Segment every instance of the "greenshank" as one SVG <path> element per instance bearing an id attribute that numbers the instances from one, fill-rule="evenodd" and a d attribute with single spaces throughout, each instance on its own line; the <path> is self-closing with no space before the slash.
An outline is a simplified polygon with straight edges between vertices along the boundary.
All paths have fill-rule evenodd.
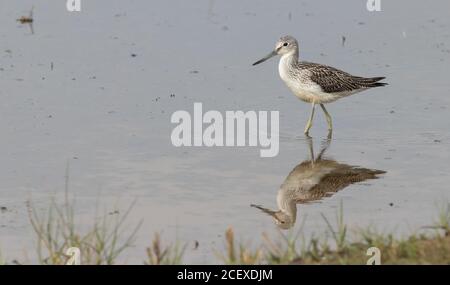
<path id="1" fill-rule="evenodd" d="M 297 204 L 305 204 L 320 200 L 330 196 L 352 184 L 365 181 L 371 179 L 377 179 L 380 175 L 385 173 L 385 171 L 354 166 L 323 158 L 324 154 L 329 146 L 331 139 L 327 139 L 325 143 L 317 157 L 314 156 L 313 145 L 312 138 L 308 138 L 308 142 L 310 154 L 310 160 L 303 161 L 294 168 L 288 175 L 279 189 L 277 195 L 277 200 L 278 210 L 274 210 L 268 209 L 259 205 L 250 205 L 273 217 L 276 225 L 282 229 L 289 229 L 295 224 L 297 213 Z"/>
<path id="2" fill-rule="evenodd" d="M 382 80 L 386 77 L 373 77 L 369 78 L 354 76 L 348 73 L 332 67 L 320 64 L 303 61 L 299 61 L 299 46 L 297 40 L 291 36 L 284 36 L 279 39 L 273 51 L 265 57 L 252 64 L 255 65 L 261 63 L 277 55 L 281 56 L 279 63 L 279 74 L 281 78 L 292 92 L 300 99 L 305 102 L 312 104 L 311 113 L 308 121 L 305 127 L 304 133 L 308 136 L 313 120 L 316 103 L 319 104 L 325 114 L 330 134 L 332 130 L 332 120 L 330 115 L 327 111 L 324 104 L 333 102 L 341 98 L 375 87 L 383 86 L 388 83 L 378 82 Z"/>

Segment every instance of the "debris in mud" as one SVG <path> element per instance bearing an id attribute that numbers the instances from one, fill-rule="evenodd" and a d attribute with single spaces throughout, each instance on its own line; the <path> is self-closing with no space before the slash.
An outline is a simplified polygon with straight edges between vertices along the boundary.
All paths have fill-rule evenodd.
<path id="1" fill-rule="evenodd" d="M 133 53 L 132 52 L 131 57 L 137 57 L 137 54 Z"/>
<path id="2" fill-rule="evenodd" d="M 32 7 L 31 12 L 30 10 L 29 16 L 22 16 L 16 20 L 22 24 L 28 24 L 30 28 L 31 32 L 31 34 L 34 34 L 33 24 L 34 20 L 33 15 L 33 11 L 34 7 Z"/>
<path id="3" fill-rule="evenodd" d="M 391 206 L 394 206 L 394 204 L 395 203 L 391 202 L 390 201 L 389 206 L 393 207 Z"/>
<path id="4" fill-rule="evenodd" d="M 5 206 L 1 206 L 0 208 L 0 212 L 3 213 L 4 213 L 9 209 Z"/>
<path id="5" fill-rule="evenodd" d="M 197 74 L 200 72 L 197 70 L 192 70 L 190 71 L 189 72 L 189 73 L 193 74 Z"/>
<path id="6" fill-rule="evenodd" d="M 171 93 L 173 94 L 170 94 L 170 98 L 175 98 L 175 94 Z"/>
<path id="7" fill-rule="evenodd" d="M 33 18 L 33 8 L 32 8 L 29 14 L 29 16 L 23 16 L 17 19 L 17 21 L 21 23 L 22 24 L 29 23 L 33 23 L 34 19 Z"/>
<path id="8" fill-rule="evenodd" d="M 342 36 L 342 47 L 346 46 L 345 45 L 346 37 L 344 36 Z"/>

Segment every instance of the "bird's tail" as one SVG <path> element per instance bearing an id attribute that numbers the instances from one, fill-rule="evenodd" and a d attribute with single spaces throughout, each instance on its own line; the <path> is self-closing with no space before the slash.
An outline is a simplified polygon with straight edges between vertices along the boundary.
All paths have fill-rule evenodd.
<path id="1" fill-rule="evenodd" d="M 369 88 L 374 87 L 379 87 L 383 86 L 388 85 L 388 83 L 382 82 L 378 82 L 384 79 L 386 78 L 384 77 L 374 77 L 370 78 L 358 77 L 357 80 L 362 85 Z"/>

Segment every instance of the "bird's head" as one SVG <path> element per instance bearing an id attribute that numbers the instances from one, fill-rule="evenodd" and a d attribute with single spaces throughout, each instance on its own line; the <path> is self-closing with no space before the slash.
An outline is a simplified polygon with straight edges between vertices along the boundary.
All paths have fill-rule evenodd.
<path id="1" fill-rule="evenodd" d="M 256 65 L 261 63 L 277 55 L 284 55 L 293 54 L 297 53 L 298 49 L 298 43 L 296 39 L 294 37 L 290 36 L 282 36 L 277 42 L 273 51 L 263 58 L 252 64 Z"/>
<path id="2" fill-rule="evenodd" d="M 277 42 L 275 47 L 275 51 L 276 51 L 278 55 L 283 55 L 293 53 L 297 51 L 298 49 L 298 43 L 296 39 L 294 37 L 290 36 L 282 36 Z"/>
<path id="3" fill-rule="evenodd" d="M 279 228 L 284 229 L 289 229 L 294 225 L 295 221 L 291 216 L 280 210 L 276 211 L 271 210 L 263 207 L 259 205 L 255 205 L 253 204 L 250 206 L 256 208 L 269 215 L 273 217 L 274 221 L 274 222 Z"/>

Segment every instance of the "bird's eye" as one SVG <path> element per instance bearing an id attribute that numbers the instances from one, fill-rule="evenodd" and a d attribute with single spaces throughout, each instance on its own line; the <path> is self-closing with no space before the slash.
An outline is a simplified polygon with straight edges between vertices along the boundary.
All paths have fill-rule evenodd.
<path id="1" fill-rule="evenodd" d="M 286 42 L 282 45 L 286 47 L 287 45 L 288 47 L 288 43 Z"/>

